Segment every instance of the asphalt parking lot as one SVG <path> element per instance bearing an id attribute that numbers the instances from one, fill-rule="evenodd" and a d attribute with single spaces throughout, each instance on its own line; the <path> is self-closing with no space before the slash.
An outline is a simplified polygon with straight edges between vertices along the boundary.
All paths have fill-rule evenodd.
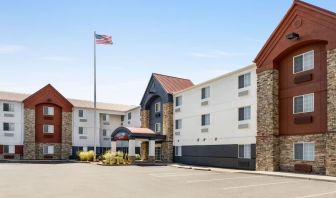
<path id="1" fill-rule="evenodd" d="M 213 172 L 198 170 L 184 169 L 166 166 L 145 167 L 133 166 L 111 167 L 101 166 L 90 164 L 73 163 L 65 164 L 8 164 L 2 163 L 0 166 L 0 198 L 14 198 L 18 197 L 31 198 L 64 198 L 69 197 L 73 198 L 77 197 L 86 198 L 100 197 L 127 198 L 139 197 L 150 198 L 166 198 L 170 197 L 175 198 L 179 197 L 187 198 L 242 197 L 252 198 L 256 197 L 274 198 L 281 197 L 306 198 L 311 197 L 332 198 L 336 198 L 336 183 L 310 180 L 237 173 L 225 172 Z"/>

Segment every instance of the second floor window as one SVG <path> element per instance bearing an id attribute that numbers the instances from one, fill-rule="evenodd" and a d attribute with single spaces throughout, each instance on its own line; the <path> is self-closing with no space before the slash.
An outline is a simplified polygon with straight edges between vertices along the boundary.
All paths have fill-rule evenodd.
<path id="1" fill-rule="evenodd" d="M 44 106 L 43 109 L 43 115 L 52 116 L 54 115 L 54 107 Z"/>
<path id="2" fill-rule="evenodd" d="M 209 86 L 207 87 L 202 88 L 201 93 L 201 99 L 205 99 L 210 97 L 210 87 Z"/>
<path id="3" fill-rule="evenodd" d="M 314 67 L 314 51 L 310 51 L 293 57 L 293 72 L 294 74 L 297 73 L 313 69 Z"/>
<path id="4" fill-rule="evenodd" d="M 15 129 L 15 124 L 13 123 L 3 123 L 3 131 L 14 131 Z"/>
<path id="5" fill-rule="evenodd" d="M 204 126 L 210 125 L 210 114 L 203 114 L 201 117 L 201 125 Z"/>
<path id="6" fill-rule="evenodd" d="M 54 125 L 44 124 L 43 127 L 43 133 L 54 133 Z"/>
<path id="7" fill-rule="evenodd" d="M 128 115 L 128 120 L 131 120 L 132 117 L 132 113 L 130 112 L 126 115 Z"/>
<path id="8" fill-rule="evenodd" d="M 177 107 L 182 105 L 182 96 L 179 96 L 175 98 L 175 106 Z"/>
<path id="9" fill-rule="evenodd" d="M 181 129 L 182 127 L 182 120 L 180 119 L 176 120 L 175 121 L 175 129 Z"/>
<path id="10" fill-rule="evenodd" d="M 3 111 L 6 112 L 14 112 L 14 105 L 9 103 L 3 103 Z"/>
<path id="11" fill-rule="evenodd" d="M 158 102 L 156 103 L 155 104 L 155 112 L 160 112 L 161 110 L 161 104 L 162 103 Z"/>
<path id="12" fill-rule="evenodd" d="M 299 96 L 295 96 L 293 99 L 293 114 L 300 113 L 314 112 L 314 93 L 310 93 L 312 94 L 308 94 Z"/>
<path id="13" fill-rule="evenodd" d="M 251 73 L 245 73 L 247 74 L 240 75 L 238 78 L 238 87 L 239 89 L 247 87 L 251 85 Z"/>
<path id="14" fill-rule="evenodd" d="M 160 133 L 161 131 L 161 123 L 155 123 L 155 132 Z"/>
<path id="15" fill-rule="evenodd" d="M 240 107 L 238 110 L 238 121 L 249 120 L 250 120 L 251 116 L 251 107 L 249 106 L 245 106 L 247 107 Z"/>

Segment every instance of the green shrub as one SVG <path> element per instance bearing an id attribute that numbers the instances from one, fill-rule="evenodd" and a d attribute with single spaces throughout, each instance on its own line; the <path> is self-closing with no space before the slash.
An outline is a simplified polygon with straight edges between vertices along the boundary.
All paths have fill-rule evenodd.
<path id="1" fill-rule="evenodd" d="M 136 154 L 135 157 L 136 160 L 141 160 L 141 155 L 140 154 Z"/>
<path id="2" fill-rule="evenodd" d="M 112 153 L 111 151 L 107 151 L 102 157 L 103 161 L 103 163 L 107 165 L 111 165 L 116 163 L 116 153 Z"/>

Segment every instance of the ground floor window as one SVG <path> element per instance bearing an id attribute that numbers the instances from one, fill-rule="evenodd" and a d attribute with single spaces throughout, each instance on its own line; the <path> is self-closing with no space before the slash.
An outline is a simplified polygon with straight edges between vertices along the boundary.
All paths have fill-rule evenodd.
<path id="1" fill-rule="evenodd" d="M 182 156 L 182 146 L 176 146 L 175 149 L 175 156 Z"/>
<path id="2" fill-rule="evenodd" d="M 4 153 L 7 154 L 15 154 L 15 146 L 13 145 L 4 145 Z"/>
<path id="3" fill-rule="evenodd" d="M 44 145 L 43 148 L 43 154 L 46 154 L 44 155 L 49 154 L 54 154 L 54 146 L 52 145 Z"/>
<path id="4" fill-rule="evenodd" d="M 157 161 L 161 161 L 162 160 L 161 153 L 161 147 L 155 147 L 155 160 Z"/>
<path id="5" fill-rule="evenodd" d="M 250 159 L 251 157 L 251 145 L 249 144 L 242 144 L 244 145 L 239 145 L 238 148 L 238 157 L 241 158 Z"/>
<path id="6" fill-rule="evenodd" d="M 294 146 L 294 160 L 301 160 L 310 161 L 314 161 L 315 155 L 315 144 L 313 143 L 295 143 Z"/>

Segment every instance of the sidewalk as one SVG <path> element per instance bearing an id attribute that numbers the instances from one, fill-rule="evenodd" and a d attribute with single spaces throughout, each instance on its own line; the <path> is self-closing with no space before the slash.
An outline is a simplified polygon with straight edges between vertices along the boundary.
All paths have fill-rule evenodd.
<path id="1" fill-rule="evenodd" d="M 223 168 L 207 167 L 198 166 L 181 164 L 172 164 L 168 166 L 179 168 L 192 169 L 196 170 L 211 171 L 221 172 L 228 173 L 240 173 L 249 174 L 264 175 L 282 177 L 292 178 L 313 180 L 331 182 L 336 182 L 336 177 L 326 176 L 322 175 L 318 175 L 302 174 L 298 173 L 280 172 L 257 171 L 246 170 L 230 169 Z"/>

